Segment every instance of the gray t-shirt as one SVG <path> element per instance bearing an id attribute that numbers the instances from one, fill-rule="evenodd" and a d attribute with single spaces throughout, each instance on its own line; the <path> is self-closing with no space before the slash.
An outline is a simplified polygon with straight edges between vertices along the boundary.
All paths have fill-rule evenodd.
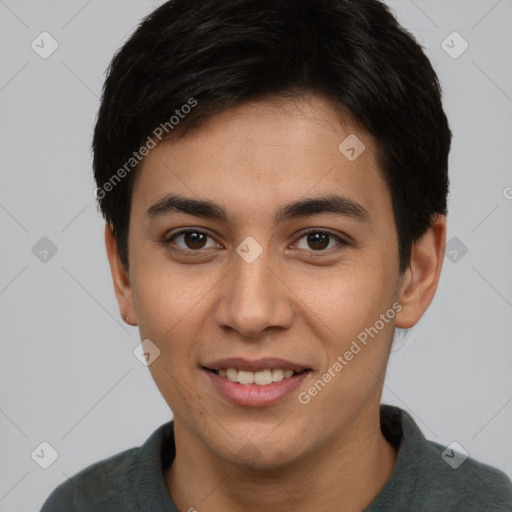
<path id="1" fill-rule="evenodd" d="M 512 484 L 508 477 L 501 471 L 468 458 L 458 465 L 462 460 L 456 452 L 449 450 L 442 456 L 445 447 L 426 439 L 410 415 L 397 407 L 381 405 L 381 430 L 390 443 L 398 449 L 396 464 L 390 478 L 375 500 L 364 512 L 402 511 L 407 512 L 484 512 L 512 511 Z M 56 488 L 43 505 L 42 512 L 179 512 L 170 496 L 165 483 L 164 470 L 173 462 L 175 451 L 173 421 L 158 428 L 141 447 L 127 450 L 90 466 Z M 195 508 L 200 511 L 200 504 L 196 504 Z"/>

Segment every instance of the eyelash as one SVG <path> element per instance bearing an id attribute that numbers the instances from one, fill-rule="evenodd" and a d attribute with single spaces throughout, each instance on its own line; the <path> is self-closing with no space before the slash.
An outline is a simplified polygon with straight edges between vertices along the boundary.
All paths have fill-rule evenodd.
<path id="1" fill-rule="evenodd" d="M 199 255 L 203 249 L 199 249 L 195 250 L 191 249 L 184 249 L 180 247 L 169 247 L 173 244 L 174 240 L 180 236 L 193 233 L 204 235 L 212 239 L 215 239 L 208 233 L 200 229 L 193 229 L 189 228 L 177 232 L 166 238 L 162 242 L 163 246 L 171 248 L 174 252 L 188 256 L 194 256 Z M 301 249 L 316 255 L 320 255 L 323 253 L 330 253 L 333 249 L 340 250 L 345 246 L 350 245 L 350 242 L 335 234 L 329 231 L 312 228 L 302 233 L 297 240 L 301 240 L 311 234 L 321 234 L 326 235 L 337 240 L 338 242 L 335 247 L 331 247 L 330 249 L 309 250 Z"/>

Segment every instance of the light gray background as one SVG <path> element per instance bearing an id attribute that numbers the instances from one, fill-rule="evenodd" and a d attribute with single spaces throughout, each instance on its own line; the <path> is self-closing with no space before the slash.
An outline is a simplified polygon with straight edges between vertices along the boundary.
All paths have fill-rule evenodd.
<path id="1" fill-rule="evenodd" d="M 94 205 L 90 142 L 105 70 L 111 58 L 140 20 L 162 2 L 146 0 L 78 1 L 0 0 L 0 112 L 0 215 L 1 237 L 0 266 L 0 315 L 2 343 L 0 374 L 0 511 L 36 512 L 54 487 L 89 464 L 143 442 L 156 427 L 172 418 L 148 371 L 131 353 L 139 342 L 138 331 L 125 325 L 119 318 L 103 244 L 103 222 Z M 512 359 L 512 199 L 512 101 L 512 2 L 508 0 L 395 0 L 389 2 L 402 22 L 426 49 L 443 84 L 445 107 L 455 136 L 450 161 L 451 188 L 448 238 L 457 237 L 469 250 L 455 263 L 446 258 L 438 293 L 429 310 L 391 357 L 383 400 L 409 410 L 428 438 L 445 445 L 456 440 L 474 457 L 512 474 L 512 373 L 510 367 Z M 31 42 L 45 30 L 59 42 L 58 50 L 45 61 L 31 49 Z M 60 456 L 47 470 L 41 469 L 30 456 L 42 441 L 50 442 Z M 440 45 L 455 30 L 470 44 L 468 50 L 454 60 Z M 31 251 L 40 238 L 47 237 L 59 248 L 57 254 L 44 264 Z"/>

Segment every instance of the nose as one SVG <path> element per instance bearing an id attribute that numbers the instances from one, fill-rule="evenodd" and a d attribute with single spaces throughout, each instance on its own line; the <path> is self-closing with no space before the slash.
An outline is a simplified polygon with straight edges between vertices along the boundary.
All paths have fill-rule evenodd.
<path id="1" fill-rule="evenodd" d="M 233 256 L 233 266 L 223 280 L 219 290 L 220 294 L 215 313 L 215 318 L 218 326 L 222 328 L 231 328 L 247 339 L 256 338 L 266 329 L 275 328 L 287 329 L 292 325 L 294 318 L 293 293 L 287 285 L 279 269 L 279 262 L 266 248 L 254 261 L 247 260 L 235 252 Z"/>

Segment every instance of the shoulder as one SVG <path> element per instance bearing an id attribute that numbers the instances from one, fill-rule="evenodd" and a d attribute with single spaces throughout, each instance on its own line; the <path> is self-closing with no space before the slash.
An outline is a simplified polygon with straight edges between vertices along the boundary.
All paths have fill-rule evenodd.
<path id="1" fill-rule="evenodd" d="M 173 427 L 172 421 L 155 430 L 142 446 L 129 449 L 90 465 L 58 486 L 47 499 L 40 512 L 137 512 L 142 510 L 141 503 L 160 501 L 164 503 L 169 500 L 164 478 L 164 468 L 170 464 L 175 454 Z"/>
<path id="2" fill-rule="evenodd" d="M 469 457 L 462 447 L 453 443 L 447 447 L 435 442 L 427 440 L 409 413 L 397 407 L 384 405 L 381 408 L 381 429 L 386 438 L 397 450 L 397 458 L 394 470 L 388 482 L 367 512 L 379 512 L 383 510 L 434 512 L 442 510 L 446 512 L 512 512 L 512 482 L 502 471 Z"/>
<path id="3" fill-rule="evenodd" d="M 473 458 L 432 441 L 427 441 L 427 467 L 432 478 L 430 486 L 430 495 L 440 503 L 448 499 L 454 510 L 512 511 L 512 483 L 505 473 L 496 468 L 483 463 Z"/>
<path id="4" fill-rule="evenodd" d="M 131 510 L 129 503 L 133 503 L 132 467 L 134 459 L 138 452 L 139 448 L 132 448 L 93 464 L 84 469 L 58 486 L 50 495 L 44 504 L 40 512 L 91 512 L 101 510 L 110 510 L 104 507 L 118 507 L 123 506 L 127 512 Z"/>

